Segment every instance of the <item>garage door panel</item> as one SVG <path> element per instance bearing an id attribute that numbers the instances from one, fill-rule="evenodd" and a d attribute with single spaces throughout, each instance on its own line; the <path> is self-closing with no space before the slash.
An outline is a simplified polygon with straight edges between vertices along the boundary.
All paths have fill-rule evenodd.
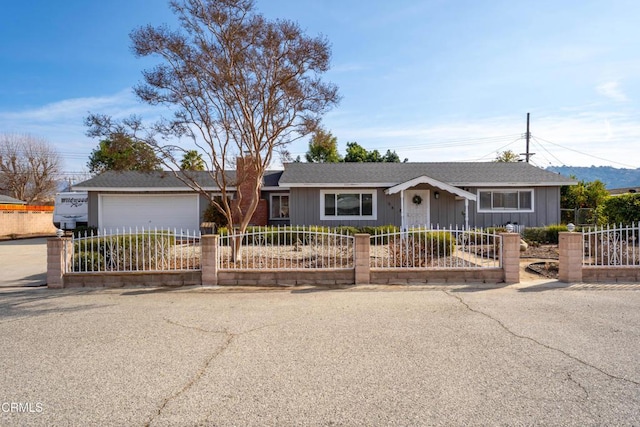
<path id="1" fill-rule="evenodd" d="M 181 195 L 102 195 L 100 199 L 100 228 L 112 229 L 125 227 L 152 228 L 172 228 L 195 231 L 199 229 L 198 195 L 179 194 Z"/>

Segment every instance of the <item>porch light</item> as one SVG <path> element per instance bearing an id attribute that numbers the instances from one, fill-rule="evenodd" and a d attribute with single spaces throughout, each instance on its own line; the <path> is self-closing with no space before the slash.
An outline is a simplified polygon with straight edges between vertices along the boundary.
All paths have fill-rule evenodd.
<path id="1" fill-rule="evenodd" d="M 573 223 L 569 223 L 568 225 L 567 223 L 567 229 L 569 232 L 573 232 L 575 229 L 575 225 Z"/>
<path id="2" fill-rule="evenodd" d="M 437 191 L 434 192 L 434 197 L 435 199 L 439 199 L 440 193 Z"/>

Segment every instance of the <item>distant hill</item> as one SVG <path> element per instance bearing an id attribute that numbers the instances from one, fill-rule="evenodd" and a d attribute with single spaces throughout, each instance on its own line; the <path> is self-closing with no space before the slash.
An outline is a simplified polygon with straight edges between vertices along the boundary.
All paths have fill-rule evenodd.
<path id="1" fill-rule="evenodd" d="M 634 188 L 640 187 L 640 168 L 636 169 L 620 169 L 608 166 L 575 167 L 571 166 L 550 166 L 545 169 L 568 177 L 573 175 L 579 180 L 589 181 L 600 180 L 605 184 L 607 189 L 623 188 L 627 187 Z"/>

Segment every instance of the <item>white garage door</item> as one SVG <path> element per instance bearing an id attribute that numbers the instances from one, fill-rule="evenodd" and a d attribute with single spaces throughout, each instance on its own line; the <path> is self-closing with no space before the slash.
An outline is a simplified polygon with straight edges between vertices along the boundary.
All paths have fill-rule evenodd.
<path id="1" fill-rule="evenodd" d="M 173 229 L 195 231 L 199 230 L 199 210 L 198 195 L 173 194 L 153 195 L 121 195 L 109 195 L 105 194 L 100 196 L 99 228 L 106 230 L 127 227 Z"/>

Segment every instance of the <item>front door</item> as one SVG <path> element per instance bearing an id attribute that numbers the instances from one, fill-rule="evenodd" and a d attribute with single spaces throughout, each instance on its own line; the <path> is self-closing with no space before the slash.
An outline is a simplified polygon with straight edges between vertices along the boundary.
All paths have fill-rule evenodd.
<path id="1" fill-rule="evenodd" d="M 423 190 L 411 189 L 404 191 L 404 226 L 408 228 L 410 227 L 423 226 L 429 226 L 430 220 L 430 198 L 429 200 L 430 190 Z"/>

